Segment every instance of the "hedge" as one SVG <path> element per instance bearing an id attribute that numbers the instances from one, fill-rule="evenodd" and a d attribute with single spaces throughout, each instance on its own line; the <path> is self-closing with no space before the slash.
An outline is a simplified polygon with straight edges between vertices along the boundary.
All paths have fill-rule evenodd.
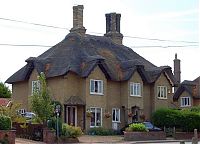
<path id="1" fill-rule="evenodd" d="M 183 110 L 171 109 L 165 108 L 167 109 L 160 109 L 156 111 L 152 114 L 152 122 L 157 126 L 163 128 L 164 126 L 167 127 L 174 127 L 182 129 L 182 131 L 194 131 L 192 130 L 196 129 L 200 130 L 200 113 L 198 112 L 193 111 L 189 110 Z"/>
<path id="2" fill-rule="evenodd" d="M 0 130 L 10 130 L 11 128 L 11 118 L 7 116 L 4 115 L 0 115 Z"/>

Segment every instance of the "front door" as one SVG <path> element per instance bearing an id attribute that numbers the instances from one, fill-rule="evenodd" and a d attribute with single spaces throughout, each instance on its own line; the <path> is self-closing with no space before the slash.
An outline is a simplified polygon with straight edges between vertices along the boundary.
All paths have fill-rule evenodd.
<path id="1" fill-rule="evenodd" d="M 139 107 L 135 106 L 133 107 L 132 108 L 132 114 L 133 112 L 132 122 L 138 122 L 139 118 Z"/>
<path id="2" fill-rule="evenodd" d="M 66 109 L 66 123 L 70 125 L 77 126 L 77 107 L 75 106 L 67 106 Z"/>

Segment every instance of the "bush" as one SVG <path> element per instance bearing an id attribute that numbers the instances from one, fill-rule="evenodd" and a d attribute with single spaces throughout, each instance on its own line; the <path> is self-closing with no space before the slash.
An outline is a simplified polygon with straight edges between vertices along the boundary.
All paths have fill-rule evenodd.
<path id="1" fill-rule="evenodd" d="M 56 117 L 52 117 L 51 119 L 47 121 L 47 126 L 49 129 L 53 129 L 56 130 L 57 128 L 57 118 Z M 62 131 L 62 122 L 61 118 L 58 118 L 58 125 L 59 131 L 59 135 L 61 135 Z M 56 133 L 57 135 L 57 130 Z"/>
<path id="2" fill-rule="evenodd" d="M 152 117 L 152 121 L 156 126 L 161 127 L 163 128 L 164 126 L 167 127 L 175 127 L 180 129 L 183 131 L 192 131 L 195 129 L 196 129 L 200 130 L 200 122 L 199 124 L 200 118 L 200 112 L 198 112 L 198 108 L 193 108 L 195 109 L 186 109 L 182 110 L 170 109 L 160 109 L 153 113 Z"/>
<path id="3" fill-rule="evenodd" d="M 148 131 L 144 124 L 142 123 L 132 123 L 134 124 L 130 124 L 129 127 L 124 131 L 132 131 L 143 132 L 147 132 Z"/>
<path id="4" fill-rule="evenodd" d="M 1 115 L 0 116 L 0 130 L 10 130 L 11 128 L 11 118 L 7 116 Z"/>
<path id="5" fill-rule="evenodd" d="M 154 124 L 155 125 L 159 127 L 164 128 L 164 126 L 169 127 L 180 127 L 180 121 L 179 121 L 182 117 L 181 112 L 178 110 L 174 109 L 162 108 L 164 109 L 160 109 L 156 111 L 152 114 L 152 121 Z"/>
<path id="6" fill-rule="evenodd" d="M 117 132 L 110 129 L 106 129 L 102 127 L 93 127 L 95 128 L 90 128 L 88 132 L 89 135 L 101 135 L 102 136 L 113 135 L 117 134 Z"/>
<path id="7" fill-rule="evenodd" d="M 70 138 L 76 138 L 82 135 L 82 131 L 80 127 L 77 127 L 66 124 L 63 124 L 62 127 L 62 134 L 60 135 Z"/>

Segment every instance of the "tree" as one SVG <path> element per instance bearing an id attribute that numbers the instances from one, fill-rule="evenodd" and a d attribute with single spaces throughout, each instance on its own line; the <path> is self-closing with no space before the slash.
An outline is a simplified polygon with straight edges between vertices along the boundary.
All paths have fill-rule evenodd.
<path id="1" fill-rule="evenodd" d="M 10 98 L 11 96 L 11 91 L 10 90 L 4 83 L 0 82 L 0 98 Z"/>
<path id="2" fill-rule="evenodd" d="M 47 119 L 48 120 L 52 117 L 54 109 L 54 105 L 52 104 L 52 100 L 50 96 L 50 94 L 47 87 L 45 74 L 42 71 L 38 77 L 38 79 L 40 83 L 40 88 L 39 90 L 35 87 L 34 91 L 32 96 L 30 96 L 31 100 L 31 107 L 32 111 L 36 113 L 36 114 L 43 122 L 45 124 L 47 123 Z"/>

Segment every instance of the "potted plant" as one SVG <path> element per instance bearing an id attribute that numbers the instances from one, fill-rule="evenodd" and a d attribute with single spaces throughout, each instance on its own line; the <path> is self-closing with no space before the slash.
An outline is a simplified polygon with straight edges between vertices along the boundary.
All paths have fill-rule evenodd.
<path id="1" fill-rule="evenodd" d="M 141 121 L 145 121 L 145 117 L 146 118 L 144 114 L 142 114 L 138 117 L 140 117 Z"/>
<path id="2" fill-rule="evenodd" d="M 108 112 L 105 112 L 104 115 L 106 118 L 110 118 L 111 116 L 112 115 Z"/>
<path id="3" fill-rule="evenodd" d="M 133 115 L 132 111 L 131 113 L 130 111 L 128 114 L 128 117 L 132 117 Z"/>
<path id="4" fill-rule="evenodd" d="M 89 117 L 91 117 L 92 116 L 92 112 L 89 110 L 86 111 L 86 116 Z"/>

